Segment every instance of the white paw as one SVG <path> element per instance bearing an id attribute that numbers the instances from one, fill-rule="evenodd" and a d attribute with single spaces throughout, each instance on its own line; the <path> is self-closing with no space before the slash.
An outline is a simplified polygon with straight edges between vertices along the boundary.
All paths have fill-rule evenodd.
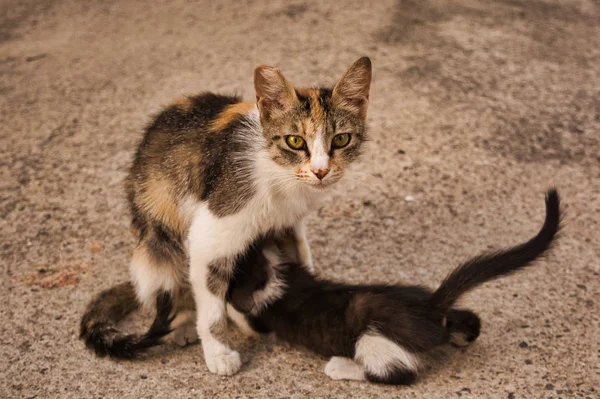
<path id="1" fill-rule="evenodd" d="M 231 350 L 225 351 L 221 351 L 218 353 L 211 355 L 207 355 L 205 351 L 205 361 L 210 372 L 220 375 L 225 375 L 230 376 L 236 373 L 240 369 L 242 364 L 240 356 L 238 352 Z"/>
<path id="2" fill-rule="evenodd" d="M 186 323 L 179 326 L 172 332 L 172 341 L 179 346 L 185 346 L 192 343 L 196 342 L 198 339 L 198 335 L 196 327 L 194 322 Z"/>
<path id="3" fill-rule="evenodd" d="M 340 357 L 332 357 L 325 367 L 324 371 L 326 375 L 335 380 L 364 380 L 365 378 L 363 367 L 350 358 Z"/>

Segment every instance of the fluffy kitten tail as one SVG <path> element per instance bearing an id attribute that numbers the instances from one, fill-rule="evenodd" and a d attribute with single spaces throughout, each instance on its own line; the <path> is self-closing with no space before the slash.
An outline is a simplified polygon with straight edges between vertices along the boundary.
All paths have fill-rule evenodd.
<path id="1" fill-rule="evenodd" d="M 156 300 L 157 312 L 154 322 L 145 334 L 124 334 L 117 329 L 116 325 L 129 314 L 138 308 L 139 304 L 133 287 L 129 281 L 110 288 L 101 292 L 88 306 L 80 324 L 80 339 L 84 340 L 87 347 L 102 357 L 107 355 L 113 358 L 132 359 L 138 354 L 154 346 L 162 344 L 162 338 L 171 332 L 170 325 L 172 321 L 171 313 L 172 309 L 172 299 L 170 294 L 165 292 L 158 294 Z"/>
<path id="2" fill-rule="evenodd" d="M 560 201 L 556 189 L 551 189 L 546 194 L 546 216 L 543 226 L 536 236 L 524 243 L 509 249 L 480 255 L 470 260 L 453 270 L 434 293 L 431 298 L 431 304 L 442 312 L 447 312 L 462 295 L 484 283 L 520 270 L 531 265 L 534 260 L 543 255 L 550 249 L 556 235 L 560 228 Z"/>

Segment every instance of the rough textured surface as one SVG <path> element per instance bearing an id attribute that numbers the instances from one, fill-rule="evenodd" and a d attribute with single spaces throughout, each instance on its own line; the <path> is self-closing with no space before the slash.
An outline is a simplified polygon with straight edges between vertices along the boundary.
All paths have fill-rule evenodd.
<path id="1" fill-rule="evenodd" d="M 592 0 L 427 1 L 335 2 L 194 2 L 181 0 L 157 2 L 1 0 L 0 31 L 0 207 L 1 275 L 0 284 L 0 397 L 208 397 L 212 397 L 519 398 L 598 398 L 600 365 L 600 261 L 600 3 Z M 543 219 L 543 191 L 551 184 L 559 187 L 567 213 L 565 232 L 553 255 L 531 271 L 487 285 L 464 301 L 483 318 L 483 334 L 473 347 L 456 353 L 412 388 L 390 387 L 330 380 L 322 372 L 327 359 L 272 343 L 237 340 L 246 364 L 238 375 L 227 379 L 207 373 L 199 344 L 182 349 L 166 346 L 140 362 L 117 362 L 94 358 L 77 339 L 78 320 L 92 294 L 127 278 L 127 264 L 132 244 L 122 182 L 135 146 L 151 114 L 176 97 L 204 90 L 239 93 L 252 100 L 252 68 L 261 63 L 276 65 L 296 84 L 331 84 L 360 55 L 371 55 L 375 69 L 370 114 L 372 144 L 356 176 L 331 194 L 326 204 L 309 218 L 309 229 L 316 265 L 325 275 L 352 281 L 405 281 L 434 285 L 459 261 L 484 249 L 514 244 L 534 234 Z M 128 324 L 132 329 L 147 324 L 147 314 Z"/>

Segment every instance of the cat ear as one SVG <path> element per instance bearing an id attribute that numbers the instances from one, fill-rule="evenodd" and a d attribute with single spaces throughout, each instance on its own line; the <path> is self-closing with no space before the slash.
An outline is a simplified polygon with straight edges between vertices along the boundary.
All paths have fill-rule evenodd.
<path id="1" fill-rule="evenodd" d="M 297 105 L 298 101 L 295 91 L 292 85 L 288 82 L 279 69 L 267 66 L 259 66 L 255 69 L 254 78 L 254 83 L 259 111 L 262 117 L 268 119 L 275 118 L 285 113 Z"/>
<path id="2" fill-rule="evenodd" d="M 333 90 L 332 99 L 334 106 L 346 109 L 351 112 L 364 119 L 366 116 L 368 104 L 371 79 L 372 75 L 371 70 L 371 60 L 367 57 L 362 57 L 353 64 L 338 82 Z"/>

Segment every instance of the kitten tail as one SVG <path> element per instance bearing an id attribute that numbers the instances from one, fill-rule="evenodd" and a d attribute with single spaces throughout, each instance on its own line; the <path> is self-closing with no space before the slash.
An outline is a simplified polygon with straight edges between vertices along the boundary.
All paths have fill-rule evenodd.
<path id="1" fill-rule="evenodd" d="M 535 237 L 524 243 L 512 248 L 480 255 L 468 261 L 455 269 L 450 273 L 431 297 L 430 303 L 441 312 L 446 313 L 462 295 L 484 283 L 512 273 L 531 265 L 534 260 L 543 255 L 551 248 L 555 237 L 560 228 L 560 200 L 556 189 L 550 189 L 546 194 L 546 215 L 544 225 Z"/>
<path id="2" fill-rule="evenodd" d="M 84 340 L 87 347 L 92 350 L 99 356 L 109 356 L 113 358 L 132 359 L 138 354 L 154 346 L 162 344 L 162 338 L 171 332 L 170 325 L 173 319 L 171 313 L 173 308 L 171 294 L 164 292 L 157 295 L 156 303 L 157 311 L 154 322 L 145 334 L 124 334 L 116 328 L 117 323 L 139 307 L 133 286 L 128 282 L 110 288 L 100 293 L 95 299 L 90 302 L 82 319 L 80 327 L 80 339 Z"/>

